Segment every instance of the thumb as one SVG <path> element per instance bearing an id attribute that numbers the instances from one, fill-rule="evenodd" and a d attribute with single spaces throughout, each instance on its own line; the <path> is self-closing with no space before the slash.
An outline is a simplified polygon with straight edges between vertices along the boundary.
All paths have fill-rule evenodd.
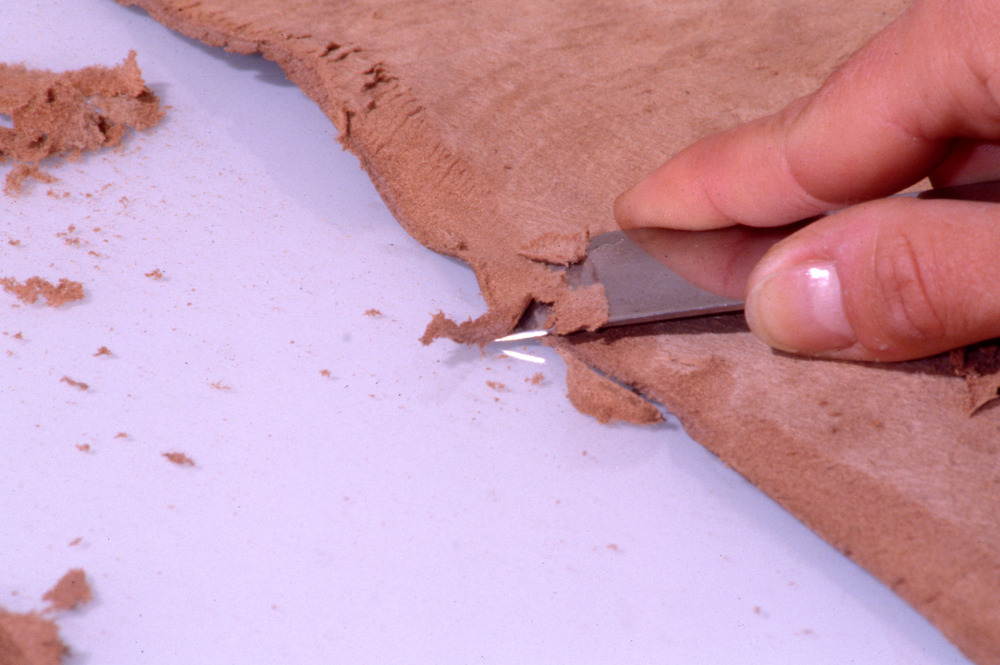
<path id="1" fill-rule="evenodd" d="M 965 345 L 1000 336 L 1000 269 L 995 250 L 1000 246 L 1000 205 L 980 202 L 901 199 L 887 199 L 860 205 L 819 220 L 774 246 L 754 269 L 747 286 L 746 314 L 751 330 L 769 345 L 781 350 L 836 359 L 872 361 L 900 361 L 924 357 Z"/>

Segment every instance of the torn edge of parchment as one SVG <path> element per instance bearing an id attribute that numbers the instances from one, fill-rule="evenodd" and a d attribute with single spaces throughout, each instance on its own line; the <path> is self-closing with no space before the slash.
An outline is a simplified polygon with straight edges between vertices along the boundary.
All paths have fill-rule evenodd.
<path id="1" fill-rule="evenodd" d="M 967 391 L 967 409 L 970 416 L 1000 397 L 1000 347 L 996 341 L 992 341 L 953 350 L 949 356 L 956 374 L 964 378 Z"/>

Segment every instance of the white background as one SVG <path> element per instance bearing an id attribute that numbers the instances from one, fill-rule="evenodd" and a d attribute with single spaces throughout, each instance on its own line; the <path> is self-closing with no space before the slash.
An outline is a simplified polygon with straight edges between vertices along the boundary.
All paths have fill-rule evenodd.
<path id="1" fill-rule="evenodd" d="M 115 663 L 875 663 L 938 664 L 967 662 L 926 621 L 688 438 L 674 418 L 657 427 L 602 426 L 574 411 L 565 398 L 562 364 L 550 353 L 541 367 L 441 341 L 425 348 L 417 341 L 434 310 L 462 319 L 483 312 L 474 278 L 465 266 L 421 248 L 396 225 L 351 155 L 340 150 L 332 124 L 272 65 L 259 58 L 229 56 L 172 34 L 141 13 L 104 0 L 5 2 L 0 10 L 0 59 L 60 70 L 98 63 L 116 64 L 135 48 L 147 80 L 170 108 L 161 126 L 112 150 L 59 166 L 53 185 L 34 183 L 18 198 L 0 197 L 0 276 L 70 278 L 84 283 L 86 300 L 59 309 L 24 305 L 0 292 L 0 605 L 19 611 L 41 608 L 40 596 L 70 567 L 84 567 L 97 595 L 90 607 L 58 617 L 74 665 Z M 161 457 L 167 451 L 184 451 L 197 466 L 179 467 Z M 91 386 L 85 392 L 59 380 L 65 376 Z M 104 345 L 113 356 L 93 356 Z"/>

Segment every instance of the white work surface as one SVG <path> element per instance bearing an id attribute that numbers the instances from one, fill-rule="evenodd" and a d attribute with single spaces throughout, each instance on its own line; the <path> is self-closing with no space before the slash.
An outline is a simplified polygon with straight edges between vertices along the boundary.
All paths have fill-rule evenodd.
<path id="1" fill-rule="evenodd" d="M 19 611 L 42 608 L 41 595 L 69 568 L 84 567 L 96 594 L 91 606 L 57 616 L 74 665 L 158 663 L 849 663 L 950 664 L 967 662 L 927 621 L 686 436 L 674 418 L 657 427 L 604 426 L 576 412 L 565 397 L 563 364 L 550 351 L 540 366 L 440 341 L 426 348 L 417 341 L 435 310 L 463 319 L 484 310 L 470 269 L 418 246 L 394 221 L 351 154 L 341 151 L 331 122 L 272 65 L 258 57 L 232 56 L 173 34 L 142 13 L 104 0 L 5 1 L 0 12 L 0 60 L 59 70 L 119 62 L 134 48 L 147 81 L 170 109 L 157 129 L 128 138 L 122 150 L 101 152 L 57 167 L 55 184 L 29 183 L 24 195 L 0 198 L 0 275 L 82 281 L 87 298 L 61 308 L 26 306 L 0 291 L 0 515 L 0 605 Z M 184 452 L 197 466 L 172 465 L 161 453 Z M 90 385 L 81 391 L 62 377 Z"/>

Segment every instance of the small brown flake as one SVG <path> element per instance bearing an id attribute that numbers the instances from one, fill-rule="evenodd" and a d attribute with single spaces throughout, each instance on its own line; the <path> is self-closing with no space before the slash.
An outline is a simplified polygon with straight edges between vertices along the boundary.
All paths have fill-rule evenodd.
<path id="1" fill-rule="evenodd" d="M 194 461 L 182 452 L 168 452 L 163 454 L 163 456 L 168 459 L 171 463 L 182 466 L 189 466 L 194 467 L 195 465 Z"/>
<path id="2" fill-rule="evenodd" d="M 320 370 L 321 377 L 322 376 L 327 377 L 327 378 L 331 377 L 331 371 L 327 369 L 322 369 L 324 370 Z"/>
<path id="3" fill-rule="evenodd" d="M 507 391 L 507 386 L 500 382 L 490 381 L 486 381 L 486 385 L 492 389 L 499 391 Z"/>
<path id="4" fill-rule="evenodd" d="M 83 382 L 77 381 L 67 376 L 63 376 L 60 381 L 65 383 L 82 391 L 85 391 L 89 389 L 89 385 Z"/>
<path id="5" fill-rule="evenodd" d="M 215 389 L 224 391 L 228 391 L 232 390 L 231 386 L 226 385 L 221 382 L 223 381 L 215 381 L 210 384 L 211 387 Z"/>
<path id="6" fill-rule="evenodd" d="M 12 246 L 19 246 L 21 242 L 19 239 L 8 239 L 8 244 Z"/>
<path id="7" fill-rule="evenodd" d="M 95 357 L 100 356 L 109 356 L 113 355 L 111 351 L 105 346 L 102 346 L 93 354 Z"/>
<path id="8" fill-rule="evenodd" d="M 79 451 L 84 452 L 88 452 L 91 450 L 91 446 L 88 444 L 76 444 L 75 446 Z"/>
<path id="9" fill-rule="evenodd" d="M 129 438 L 129 434 L 123 431 L 117 433 L 114 437 L 116 439 L 127 439 Z"/>
<path id="10" fill-rule="evenodd" d="M 539 385 L 543 382 L 545 378 L 544 374 L 540 372 L 536 372 L 535 374 L 530 377 L 525 379 L 525 381 L 533 385 Z"/>
<path id="11" fill-rule="evenodd" d="M 82 537 L 79 537 L 79 536 L 70 541 L 68 545 L 69 547 L 73 547 L 79 545 L 82 541 Z"/>
<path id="12" fill-rule="evenodd" d="M 164 275 L 160 269 L 156 268 L 150 272 L 144 274 L 146 275 L 144 276 L 154 279 L 158 280 L 163 279 Z"/>
<path id="13" fill-rule="evenodd" d="M 86 580 L 85 572 L 79 568 L 68 571 L 57 583 L 54 587 L 43 595 L 43 600 L 49 601 L 51 608 L 59 610 L 69 610 L 90 602 L 93 598 L 92 590 Z"/>
<path id="14" fill-rule="evenodd" d="M 380 310 L 373 308 L 365 310 L 364 315 L 366 316 L 375 318 L 376 317 L 380 317 L 384 315 Z"/>

